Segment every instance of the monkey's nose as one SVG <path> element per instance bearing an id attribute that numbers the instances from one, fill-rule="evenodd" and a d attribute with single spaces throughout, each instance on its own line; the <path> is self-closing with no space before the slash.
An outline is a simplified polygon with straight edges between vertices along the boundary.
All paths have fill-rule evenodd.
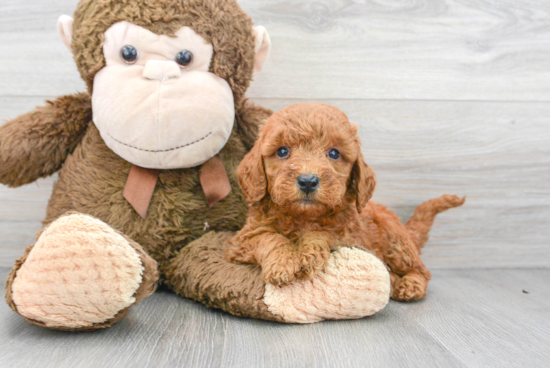
<path id="1" fill-rule="evenodd" d="M 307 194 L 309 194 L 315 192 L 318 188 L 320 184 L 320 181 L 318 176 L 311 174 L 302 174 L 304 175 L 300 175 L 297 179 L 297 184 L 301 191 Z"/>
<path id="2" fill-rule="evenodd" d="M 181 69 L 175 61 L 151 60 L 147 62 L 143 71 L 143 76 L 148 79 L 152 80 L 159 81 L 167 80 L 173 78 L 179 78 L 181 75 Z"/>

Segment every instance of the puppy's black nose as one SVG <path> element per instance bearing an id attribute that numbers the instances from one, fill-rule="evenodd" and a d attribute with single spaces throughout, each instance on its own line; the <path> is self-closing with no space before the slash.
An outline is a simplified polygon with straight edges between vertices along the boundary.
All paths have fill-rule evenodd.
<path id="1" fill-rule="evenodd" d="M 300 175 L 297 179 L 297 183 L 300 190 L 307 194 L 314 192 L 319 187 L 320 181 L 318 176 L 310 174 L 302 174 L 304 175 Z"/>

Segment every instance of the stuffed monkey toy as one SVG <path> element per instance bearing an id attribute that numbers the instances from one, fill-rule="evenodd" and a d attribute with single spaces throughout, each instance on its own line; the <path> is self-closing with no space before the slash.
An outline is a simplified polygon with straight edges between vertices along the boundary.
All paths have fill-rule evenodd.
<path id="1" fill-rule="evenodd" d="M 266 61 L 270 48 L 270 39 L 264 27 L 253 27 L 250 17 L 232 0 L 80 0 L 73 18 L 65 15 L 58 20 L 59 34 L 74 56 L 79 71 L 87 86 L 87 92 L 58 98 L 0 127 L 0 183 L 15 188 L 60 171 L 48 207 L 43 229 L 33 246 L 28 247 L 9 275 L 6 285 L 6 300 L 10 307 L 31 323 L 53 329 L 77 331 L 108 327 L 125 316 L 130 307 L 153 293 L 159 283 L 181 295 L 240 316 L 290 323 L 306 323 L 329 319 L 360 318 L 375 313 L 387 304 L 390 290 L 389 275 L 384 265 L 370 253 L 348 248 L 334 252 L 325 273 L 283 288 L 264 284 L 258 266 L 231 264 L 223 260 L 228 240 L 246 221 L 247 205 L 234 174 L 239 163 L 255 141 L 259 126 L 272 112 L 246 101 L 245 94 L 253 75 Z"/>

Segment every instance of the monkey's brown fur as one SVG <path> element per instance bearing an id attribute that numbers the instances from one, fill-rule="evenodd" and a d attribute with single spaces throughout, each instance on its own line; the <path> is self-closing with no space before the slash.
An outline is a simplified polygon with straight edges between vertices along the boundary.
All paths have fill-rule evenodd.
<path id="1" fill-rule="evenodd" d="M 251 33 L 252 22 L 249 16 L 243 12 L 236 1 L 208 0 L 111 0 L 104 1 L 91 0 L 80 0 L 74 18 L 74 32 L 71 46 L 78 69 L 88 87 L 88 91 L 92 93 L 95 74 L 105 66 L 105 61 L 102 46 L 105 31 L 117 22 L 127 21 L 147 29 L 158 35 L 172 35 L 183 26 L 188 26 L 214 46 L 214 53 L 210 67 L 210 71 L 227 81 L 233 91 L 236 108 L 239 108 L 252 77 L 254 62 L 254 41 Z"/>
<path id="2" fill-rule="evenodd" d="M 18 117 L 8 122 L 1 127 L 0 146 L 0 182 L 11 187 L 16 187 L 33 182 L 39 178 L 49 176 L 58 171 L 67 157 L 79 143 L 91 123 L 92 114 L 90 98 L 85 92 L 74 95 L 61 97 L 53 101 L 49 101 L 46 107 L 40 107 L 33 111 Z"/>
<path id="3" fill-rule="evenodd" d="M 401 224 L 397 216 L 385 207 L 369 201 L 375 188 L 374 171 L 364 162 L 356 126 L 351 125 L 344 113 L 334 107 L 320 104 L 296 104 L 273 114 L 262 129 L 258 141 L 239 166 L 238 174 L 243 191 L 252 205 L 245 227 L 230 241 L 236 246 L 227 250 L 227 260 L 261 265 L 265 282 L 280 285 L 292 283 L 296 278 L 312 277 L 327 265 L 332 247 L 353 246 L 374 251 L 389 267 L 393 287 L 392 298 L 401 301 L 413 301 L 425 297 L 430 273 L 420 259 L 420 249 L 428 239 L 428 232 L 437 213 L 464 204 L 464 199 L 448 195 L 422 203 L 406 225 Z M 319 188 L 308 194 L 298 188 L 297 179 L 302 174 L 316 175 L 320 180 Z M 289 157 L 279 158 L 276 151 L 281 147 L 287 147 L 290 152 Z M 327 153 L 332 149 L 337 149 L 341 156 L 336 159 L 329 158 Z"/>
<path id="4" fill-rule="evenodd" d="M 159 179 L 145 221 L 140 217 L 122 195 L 131 165 L 111 151 L 104 142 L 92 121 L 90 94 L 83 93 L 58 98 L 44 107 L 38 108 L 7 123 L 0 128 L 0 183 L 14 187 L 26 184 L 61 170 L 48 206 L 46 218 L 42 223 L 46 226 L 70 211 L 91 215 L 105 222 L 132 240 L 132 244 L 143 248 L 158 264 L 161 281 L 176 292 L 237 314 L 277 320 L 255 296 L 262 294 L 263 284 L 258 288 L 259 273 L 249 272 L 250 268 L 240 269 L 242 274 L 248 272 L 245 285 L 237 285 L 233 293 L 240 295 L 235 299 L 219 297 L 220 291 L 203 283 L 223 284 L 222 280 L 203 279 L 193 280 L 195 287 L 189 288 L 187 272 L 209 269 L 205 262 L 180 251 L 195 240 L 195 248 L 221 246 L 211 241 L 222 241 L 209 232 L 236 231 L 242 227 L 246 218 L 247 204 L 238 185 L 235 173 L 237 166 L 256 139 L 258 127 L 272 112 L 245 101 L 244 94 L 252 78 L 254 59 L 254 40 L 251 20 L 234 1 L 214 0 L 197 1 L 193 0 L 81 0 L 75 14 L 74 34 L 71 46 L 80 73 L 92 93 L 94 76 L 105 64 L 101 44 L 106 30 L 115 23 L 125 20 L 149 29 L 156 33 L 169 35 L 183 26 L 189 26 L 215 47 L 210 70 L 226 80 L 232 88 L 236 109 L 235 124 L 230 139 L 220 153 L 232 187 L 231 194 L 213 207 L 209 208 L 199 181 L 199 167 L 186 169 L 161 171 Z M 9 304 L 17 312 L 16 306 L 11 302 L 11 286 L 17 270 L 27 257 L 23 255 L 10 275 L 6 287 L 6 296 Z M 143 288 L 150 290 L 155 280 L 145 280 Z M 108 322 L 99 327 L 110 326 L 118 317 Z M 147 269 L 155 266 L 145 263 Z"/>

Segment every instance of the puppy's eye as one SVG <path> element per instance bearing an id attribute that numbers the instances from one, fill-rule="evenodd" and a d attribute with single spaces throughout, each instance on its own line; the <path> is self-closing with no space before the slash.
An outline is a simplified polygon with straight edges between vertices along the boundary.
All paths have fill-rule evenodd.
<path id="1" fill-rule="evenodd" d="M 124 62 L 128 64 L 134 64 L 138 59 L 138 53 L 135 47 L 134 47 L 130 45 L 126 45 L 121 48 L 121 57 Z"/>
<path id="2" fill-rule="evenodd" d="M 332 149 L 328 151 L 328 155 L 331 159 L 336 160 L 338 160 L 340 157 L 340 153 L 339 151 L 335 149 Z"/>
<path id="3" fill-rule="evenodd" d="M 288 147 L 284 146 L 282 147 L 280 147 L 277 152 L 277 156 L 282 159 L 287 158 L 289 157 L 290 153 L 290 151 Z"/>
<path id="4" fill-rule="evenodd" d="M 176 59 L 175 60 L 180 67 L 188 67 L 193 61 L 193 54 L 191 51 L 187 50 L 183 50 L 176 55 Z"/>

